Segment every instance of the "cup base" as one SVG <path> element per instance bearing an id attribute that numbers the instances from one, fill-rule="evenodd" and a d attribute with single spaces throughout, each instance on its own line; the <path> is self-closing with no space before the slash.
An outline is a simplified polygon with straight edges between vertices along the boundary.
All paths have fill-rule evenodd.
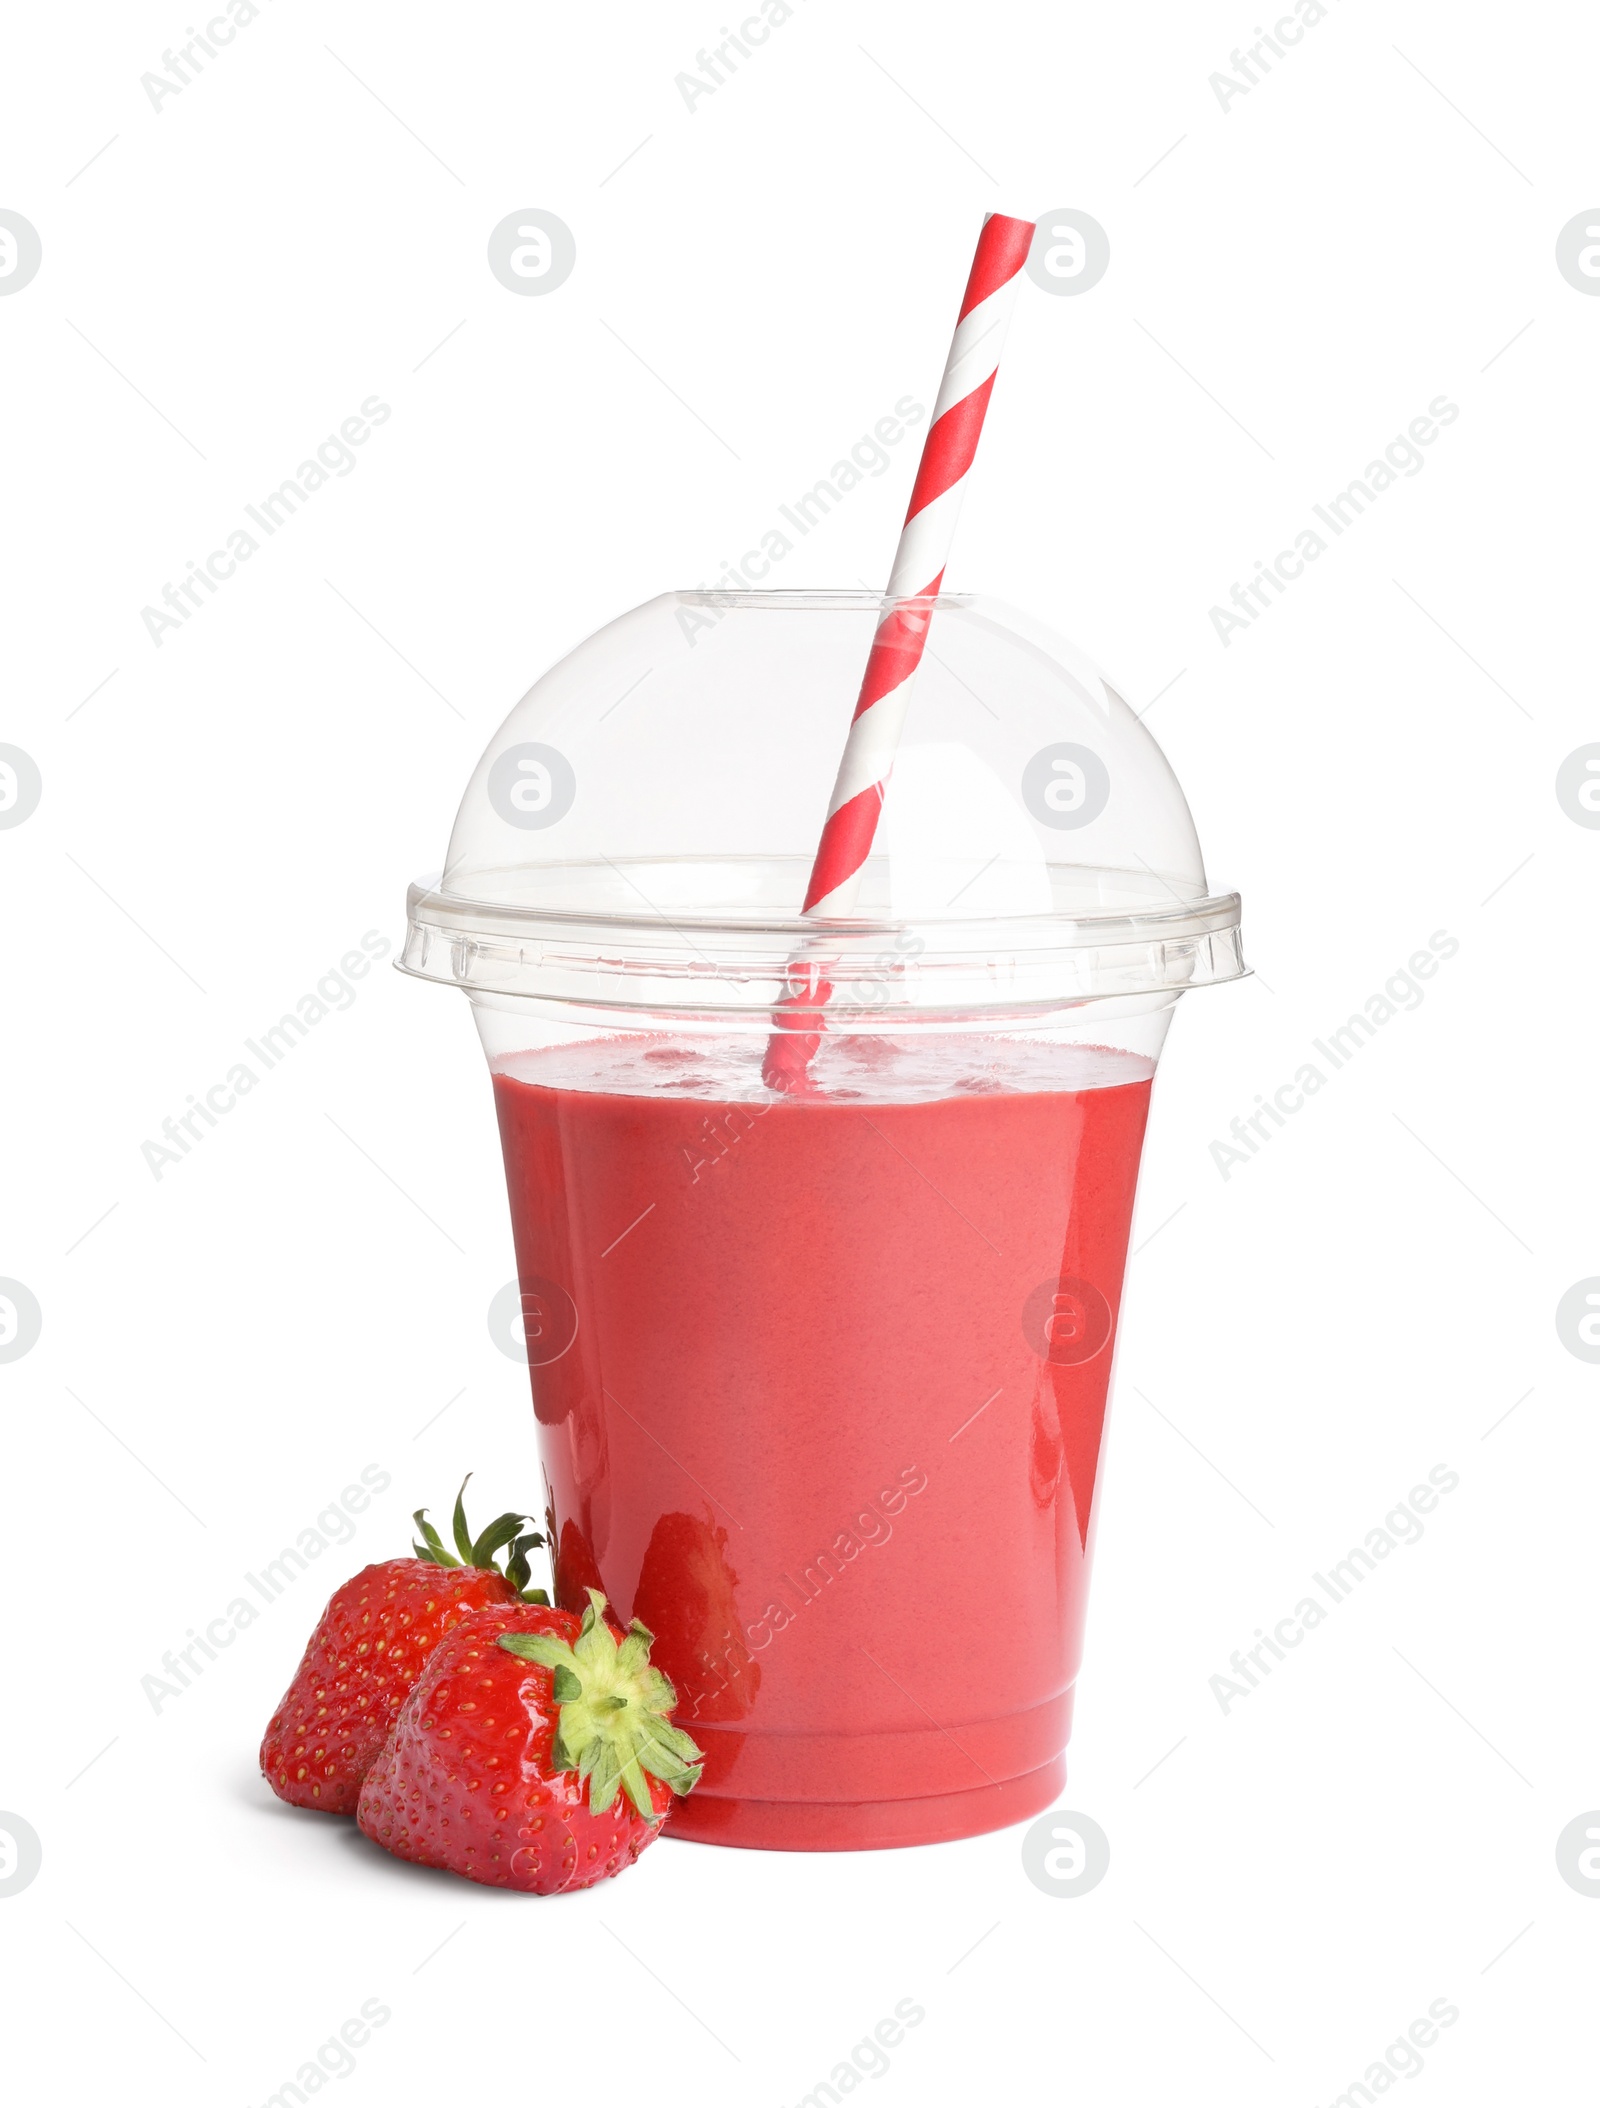
<path id="1" fill-rule="evenodd" d="M 977 1788 L 909 1799 L 842 1802 L 755 1800 L 697 1793 L 675 1802 L 665 1825 L 665 1834 L 690 1842 L 761 1850 L 826 1852 L 883 1849 L 947 1842 L 1011 1826 L 1042 1812 L 1055 1801 L 1065 1781 L 1065 1757 L 1062 1753 L 1031 1772 Z"/>

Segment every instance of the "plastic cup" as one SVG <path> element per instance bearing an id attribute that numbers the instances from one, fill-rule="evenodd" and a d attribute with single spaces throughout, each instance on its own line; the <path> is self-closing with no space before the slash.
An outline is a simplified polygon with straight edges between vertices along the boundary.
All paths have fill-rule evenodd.
<path id="1" fill-rule="evenodd" d="M 405 970 L 466 989 L 493 1073 L 560 1602 L 581 1605 L 587 1584 L 651 1627 L 706 1773 L 669 1819 L 680 1837 L 778 1849 L 858 1849 L 957 1838 L 1030 1817 L 1059 1794 L 1082 1640 L 1104 1421 L 1149 1090 L 1172 1008 L 1183 989 L 1241 974 L 1237 896 L 1211 896 L 1186 801 L 1157 745 L 1092 664 L 1026 617 L 977 597 L 941 598 L 855 917 L 820 932 L 797 912 L 880 602 L 873 594 L 666 594 L 612 623 L 549 671 L 510 713 L 466 788 L 442 877 L 411 888 Z M 761 1081 L 767 1039 L 808 953 L 827 958 L 821 1038 L 804 1093 L 773 1093 Z"/>

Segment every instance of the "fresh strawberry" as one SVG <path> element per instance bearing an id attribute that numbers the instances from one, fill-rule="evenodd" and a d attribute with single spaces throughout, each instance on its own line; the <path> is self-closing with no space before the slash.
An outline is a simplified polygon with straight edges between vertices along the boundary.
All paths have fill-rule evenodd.
<path id="1" fill-rule="evenodd" d="M 543 1894 L 588 1887 L 621 1871 L 657 1836 L 675 1792 L 687 1792 L 698 1780 L 701 1752 L 668 1718 L 677 1698 L 666 1677 L 648 1662 L 652 1634 L 637 1621 L 621 1640 L 605 1618 L 605 1596 L 593 1589 L 584 1616 L 553 1608 L 487 1609 L 461 1622 L 432 1653 L 361 1793 L 358 1820 L 363 1831 L 396 1856 L 492 1885 Z"/>
<path id="2" fill-rule="evenodd" d="M 528 1551 L 545 1541 L 539 1532 L 523 1533 L 524 1514 L 504 1513 L 474 1542 L 464 1521 L 464 1481 L 453 1516 L 453 1534 L 460 1558 L 450 1555 L 422 1509 L 414 1517 L 422 1542 L 413 1545 L 414 1556 L 368 1566 L 337 1590 L 323 1613 L 288 1690 L 268 1725 L 260 1753 L 261 1769 L 278 1797 L 295 1805 L 340 1814 L 355 1813 L 363 1779 L 391 1731 L 404 1701 L 438 1642 L 461 1620 L 486 1607 L 546 1603 L 544 1591 L 529 1589 Z M 496 1566 L 496 1554 L 510 1546 L 504 1573 Z"/>

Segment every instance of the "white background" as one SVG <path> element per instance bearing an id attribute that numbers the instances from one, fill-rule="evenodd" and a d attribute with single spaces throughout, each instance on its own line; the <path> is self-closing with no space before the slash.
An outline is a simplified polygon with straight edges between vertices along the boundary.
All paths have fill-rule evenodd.
<path id="1" fill-rule="evenodd" d="M 1600 734 L 1593 647 L 1596 302 L 1558 275 L 1556 233 L 1594 202 L 1592 91 L 1600 34 L 1586 10 L 1344 1 L 1225 112 L 1207 79 L 1254 30 L 1250 8 L 1160 0 L 1122 9 L 811 0 L 692 113 L 675 84 L 725 17 L 682 0 L 565 10 L 276 1 L 158 114 L 139 80 L 186 31 L 182 9 L 84 1 L 12 20 L 5 36 L 0 201 L 39 229 L 43 267 L 0 311 L 6 421 L 5 740 L 41 770 L 39 810 L 1 838 L 10 998 L 3 1273 L 38 1297 L 42 1337 L 0 1371 L 9 1540 L 0 1802 L 42 1837 L 39 1878 L 0 1900 L 5 2065 L 31 2096 L 263 2103 L 370 1997 L 390 2008 L 338 2098 L 445 2097 L 510 2084 L 731 2104 L 798 2102 L 904 1997 L 927 2015 L 868 2089 L 917 2100 L 1333 2101 L 1437 1998 L 1459 2009 L 1410 2085 L 1456 2102 L 1575 2098 L 1600 1945 L 1600 1903 L 1559 1878 L 1556 1835 L 1600 1799 L 1594 1671 L 1596 1369 L 1562 1347 L 1554 1306 L 1600 1266 L 1593 1211 L 1594 872 L 1600 841 L 1556 802 L 1558 764 Z M 1168 751 L 1192 800 L 1215 886 L 1241 889 L 1256 980 L 1187 999 L 1163 1057 L 1130 1276 L 1067 1799 L 1110 1836 L 1110 1874 L 1084 1897 L 1041 1894 L 1010 1831 L 934 1850 L 811 1858 L 659 1846 L 620 1884 L 544 1906 L 389 1862 L 345 1827 L 281 1810 L 255 1775 L 256 1742 L 325 1594 L 474 1467 L 484 1515 L 533 1491 L 527 1381 L 484 1324 L 512 1262 L 489 1098 L 465 1003 L 381 970 L 159 1182 L 140 1149 L 369 929 L 396 941 L 406 879 L 438 864 L 459 785 L 510 703 L 572 642 L 663 586 L 709 580 L 905 392 L 930 400 L 979 215 L 1086 210 L 1109 232 L 1108 275 L 1076 299 L 1024 288 L 949 579 L 1031 608 L 1105 663 Z M 158 1715 L 139 1682 L 370 1463 L 394 1480 L 359 1528 Z M 139 614 L 372 394 L 393 414 L 330 485 L 158 649 Z M 1208 1682 L 1439 1463 L 1460 1487 L 1261 1688 L 1223 1714 Z M 1461 416 L 1270 611 L 1223 647 L 1208 614 L 1441 393 Z M 1460 942 L 1425 994 L 1226 1181 L 1209 1149 L 1437 929 Z M 883 577 L 912 473 L 908 449 L 787 559 L 784 585 Z M 567 221 L 578 267 L 548 298 L 515 298 L 485 267 L 489 228 L 528 205 Z"/>

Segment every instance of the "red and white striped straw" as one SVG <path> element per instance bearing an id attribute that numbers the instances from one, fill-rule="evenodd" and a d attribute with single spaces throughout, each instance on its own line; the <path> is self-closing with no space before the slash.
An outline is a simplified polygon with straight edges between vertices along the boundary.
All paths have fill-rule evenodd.
<path id="1" fill-rule="evenodd" d="M 1034 223 L 991 213 L 982 228 L 887 588 L 890 603 L 928 601 L 940 590 L 969 470 L 972 466 L 1018 286 L 1034 232 Z M 874 638 L 802 911 L 816 917 L 849 915 L 873 840 L 932 614 L 931 607 L 893 605 L 886 611 Z"/>
<path id="2" fill-rule="evenodd" d="M 967 476 L 974 459 L 1022 271 L 1034 233 L 1034 222 L 990 213 L 983 224 L 889 580 L 886 609 L 874 637 L 801 912 L 810 919 L 850 915 L 878 825 L 913 687 L 951 547 Z M 763 1071 L 770 1088 L 793 1088 L 818 1045 L 816 1033 L 804 1031 L 802 1018 L 784 1010 L 774 1021 L 803 1029 L 774 1032 Z M 812 970 L 806 994 L 795 998 L 815 1018 L 825 989 Z"/>

